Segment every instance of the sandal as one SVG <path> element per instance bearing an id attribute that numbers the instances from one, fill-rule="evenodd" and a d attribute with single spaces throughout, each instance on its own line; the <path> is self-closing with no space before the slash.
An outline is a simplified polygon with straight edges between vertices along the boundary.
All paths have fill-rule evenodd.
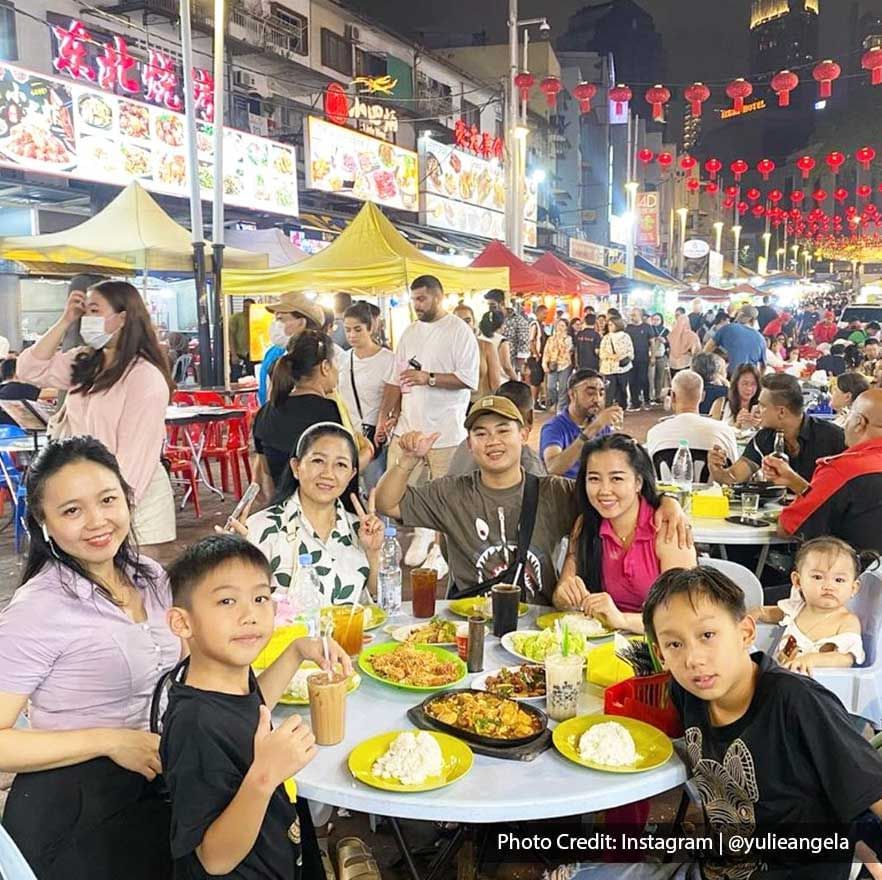
<path id="1" fill-rule="evenodd" d="M 361 859 L 372 858 L 372 852 L 360 838 L 354 836 L 350 836 L 341 839 L 337 845 L 337 851 L 338 879 L 344 867 L 351 861 L 357 859 Z"/>
<path id="2" fill-rule="evenodd" d="M 337 880 L 381 880 L 381 876 L 378 865 L 372 856 L 360 858 L 359 859 L 351 858 L 345 866 L 341 866 L 338 871 Z"/>

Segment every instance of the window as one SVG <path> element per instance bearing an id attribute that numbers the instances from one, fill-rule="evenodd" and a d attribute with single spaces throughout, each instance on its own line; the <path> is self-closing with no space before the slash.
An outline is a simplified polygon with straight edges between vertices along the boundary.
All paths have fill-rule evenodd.
<path id="1" fill-rule="evenodd" d="M 381 77 L 387 75 L 387 66 L 385 57 L 371 52 L 356 49 L 356 76 Z"/>
<path id="2" fill-rule="evenodd" d="M 327 28 L 321 28 L 321 62 L 323 66 L 334 70 L 347 76 L 352 76 L 353 70 L 351 44 L 343 37 Z"/>
<path id="3" fill-rule="evenodd" d="M 18 60 L 18 54 L 16 32 L 15 9 L 12 3 L 5 0 L 0 0 L 0 60 L 9 61 Z"/>
<path id="4" fill-rule="evenodd" d="M 453 115 L 452 87 L 443 84 L 421 72 L 418 72 L 416 81 L 417 89 L 417 95 L 423 102 L 423 110 L 432 115 L 445 116 Z"/>
<path id="5" fill-rule="evenodd" d="M 269 22 L 277 32 L 274 36 L 274 42 L 281 42 L 281 47 L 290 52 L 302 55 L 308 55 L 308 19 L 278 4 L 273 4 L 271 17 Z"/>
<path id="6" fill-rule="evenodd" d="M 478 106 L 462 98 L 461 107 L 461 117 L 469 126 L 473 125 L 479 129 L 481 128 L 480 119 L 480 110 Z"/>

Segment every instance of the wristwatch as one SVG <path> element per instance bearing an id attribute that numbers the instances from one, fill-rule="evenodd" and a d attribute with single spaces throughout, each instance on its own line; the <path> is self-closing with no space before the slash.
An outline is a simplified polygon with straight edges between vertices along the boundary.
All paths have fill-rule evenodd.
<path id="1" fill-rule="evenodd" d="M 434 372 L 429 372 L 428 385 L 430 387 L 436 387 L 436 377 Z"/>

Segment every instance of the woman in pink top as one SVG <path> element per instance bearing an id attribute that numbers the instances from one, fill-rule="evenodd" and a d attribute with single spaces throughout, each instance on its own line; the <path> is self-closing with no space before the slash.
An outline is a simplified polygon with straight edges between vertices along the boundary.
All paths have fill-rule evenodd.
<path id="1" fill-rule="evenodd" d="M 31 347 L 18 356 L 17 376 L 40 386 L 69 390 L 65 403 L 69 434 L 95 436 L 116 456 L 125 481 L 133 488 L 136 511 L 133 527 L 142 549 L 176 539 L 174 500 L 168 476 L 160 461 L 165 435 L 165 416 L 173 384 L 146 308 L 136 288 L 125 282 L 103 281 L 85 292 L 72 291 L 61 319 Z M 68 329 L 78 320 L 86 347 L 60 353 L 59 348 Z"/>
<path id="2" fill-rule="evenodd" d="M 149 732 L 149 712 L 153 691 L 162 674 L 180 659 L 181 645 L 166 623 L 171 597 L 166 575 L 156 563 L 138 554 L 130 538 L 131 493 L 111 452 L 92 437 L 76 437 L 50 444 L 35 460 L 28 473 L 29 551 L 21 585 L 0 616 L 0 770 L 16 774 L 3 816 L 3 823 L 40 880 L 164 880 L 171 876 L 168 803 L 155 779 L 161 769 L 158 736 Z M 17 723 L 27 709 L 28 725 Z"/>
<path id="3" fill-rule="evenodd" d="M 587 614 L 601 618 L 612 628 L 643 633 L 641 610 L 650 588 L 660 573 L 673 568 L 694 566 L 697 562 L 694 547 L 680 549 L 676 539 L 668 540 L 654 528 L 653 517 L 660 503 L 652 463 L 645 448 L 625 434 L 613 434 L 585 443 L 577 485 L 577 502 L 581 511 L 570 536 L 568 555 L 552 600 L 557 608 L 580 608 Z"/>

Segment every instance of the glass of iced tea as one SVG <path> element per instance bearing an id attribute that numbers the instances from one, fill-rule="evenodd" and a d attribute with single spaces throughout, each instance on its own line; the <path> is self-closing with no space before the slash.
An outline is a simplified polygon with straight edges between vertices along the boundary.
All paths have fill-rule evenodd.
<path id="1" fill-rule="evenodd" d="M 436 590 L 438 577 L 436 570 L 429 568 L 412 569 L 411 576 L 413 615 L 418 618 L 430 618 L 434 616 L 435 612 Z"/>
<path id="2" fill-rule="evenodd" d="M 333 638 L 350 656 L 354 656 L 361 652 L 363 644 L 363 631 L 365 610 L 363 606 L 355 605 L 334 606 L 332 611 L 333 633 Z"/>

